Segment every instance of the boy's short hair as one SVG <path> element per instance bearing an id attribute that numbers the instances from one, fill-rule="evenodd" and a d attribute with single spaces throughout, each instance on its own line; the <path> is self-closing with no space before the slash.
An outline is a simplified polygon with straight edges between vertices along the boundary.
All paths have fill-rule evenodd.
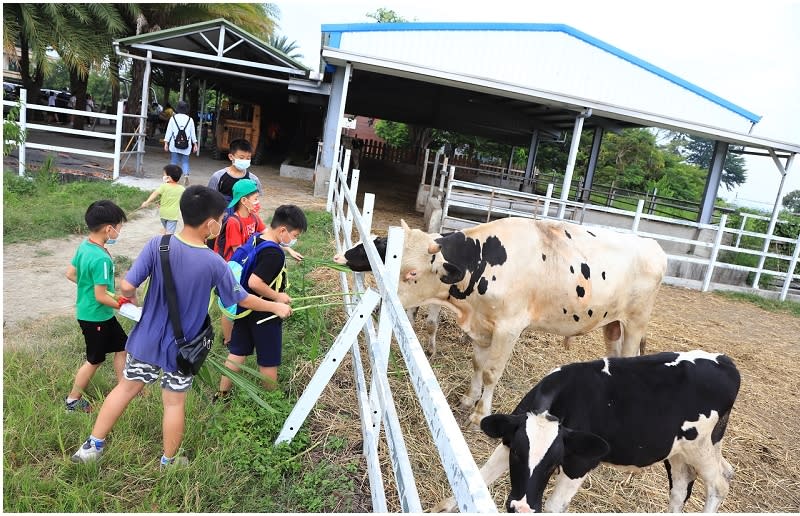
<path id="1" fill-rule="evenodd" d="M 178 165 L 170 164 L 164 167 L 164 171 L 166 175 L 167 175 L 172 179 L 177 182 L 182 178 L 183 172 L 181 168 Z"/>
<path id="2" fill-rule="evenodd" d="M 124 212 L 120 207 L 110 200 L 98 200 L 89 205 L 85 214 L 85 222 L 90 231 L 94 232 L 100 230 L 104 226 L 109 224 L 115 226 L 122 222 L 128 222 Z"/>
<path id="3" fill-rule="evenodd" d="M 231 141 L 229 145 L 229 153 L 234 154 L 238 151 L 244 151 L 242 152 L 252 153 L 253 149 L 251 143 L 246 139 L 236 139 Z"/>
<path id="4" fill-rule="evenodd" d="M 185 225 L 196 228 L 209 218 L 218 219 L 226 209 L 227 203 L 223 195 L 217 191 L 202 185 L 193 185 L 186 188 L 180 199 L 180 210 Z"/>
<path id="5" fill-rule="evenodd" d="M 275 229 L 281 226 L 285 226 L 290 231 L 299 230 L 302 232 L 306 232 L 307 228 L 307 220 L 303 211 L 297 205 L 280 205 L 275 211 L 270 224 L 271 229 Z"/>

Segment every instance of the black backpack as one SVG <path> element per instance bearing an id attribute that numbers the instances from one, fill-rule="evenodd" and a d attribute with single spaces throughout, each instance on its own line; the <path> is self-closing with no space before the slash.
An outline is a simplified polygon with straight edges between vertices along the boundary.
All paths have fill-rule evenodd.
<path id="1" fill-rule="evenodd" d="M 178 128 L 178 132 L 174 139 L 174 145 L 176 149 L 187 149 L 189 146 L 189 142 L 188 137 L 185 131 L 186 128 L 191 121 L 191 118 L 189 118 L 183 128 L 178 127 L 177 119 L 173 116 L 173 120 Z"/>
<path id="2" fill-rule="evenodd" d="M 240 231 L 243 232 L 244 228 L 242 220 L 238 216 L 234 214 L 230 214 L 226 213 L 223 218 L 221 226 L 220 233 L 215 240 L 218 245 L 218 254 L 224 258 L 226 249 L 226 227 L 231 218 L 235 219 L 238 222 Z M 211 244 L 212 249 L 215 244 Z"/>

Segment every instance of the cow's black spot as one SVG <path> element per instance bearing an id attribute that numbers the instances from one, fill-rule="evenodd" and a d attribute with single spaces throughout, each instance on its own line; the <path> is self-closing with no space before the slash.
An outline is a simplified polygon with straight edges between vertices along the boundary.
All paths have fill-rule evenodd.
<path id="1" fill-rule="evenodd" d="M 570 233 L 566 230 L 565 231 L 565 235 L 566 235 L 568 239 L 571 239 L 572 238 Z"/>
<path id="2" fill-rule="evenodd" d="M 689 428 L 689 429 L 680 431 L 677 437 L 679 438 L 683 438 L 687 440 L 693 440 L 697 438 L 698 434 L 696 428 Z"/>
<path id="3" fill-rule="evenodd" d="M 543 261 L 546 261 L 546 255 L 543 253 L 541 256 Z"/>
<path id="4" fill-rule="evenodd" d="M 564 314 L 567 314 L 567 310 L 566 308 L 562 308 Z"/>
<path id="5" fill-rule="evenodd" d="M 596 235 L 590 231 L 587 231 L 588 234 L 594 237 L 596 237 Z"/>
<path id="6" fill-rule="evenodd" d="M 582 298 L 585 294 L 585 290 L 582 286 L 578 285 L 576 288 L 576 292 L 578 296 L 578 297 Z"/>
<path id="7" fill-rule="evenodd" d="M 492 277 L 492 281 L 496 281 L 496 276 L 493 275 Z"/>
<path id="8" fill-rule="evenodd" d="M 435 240 L 440 246 L 442 255 L 445 261 L 443 266 L 447 274 L 440 277 L 441 282 L 451 284 L 449 292 L 452 297 L 459 299 L 464 299 L 472 293 L 477 283 L 481 279 L 487 265 L 501 265 L 507 261 L 507 253 L 499 238 L 492 236 L 488 237 L 483 244 L 477 239 L 468 238 L 464 233 L 459 231 L 446 235 Z M 455 285 L 466 278 L 469 280 L 463 291 Z"/>
<path id="9" fill-rule="evenodd" d="M 570 271 L 573 275 L 574 273 L 574 267 L 572 266 L 570 266 Z"/>
<path id="10" fill-rule="evenodd" d="M 575 322 L 577 322 L 581 319 L 580 318 L 578 315 L 574 314 L 573 316 L 573 320 L 574 318 Z"/>
<path id="11" fill-rule="evenodd" d="M 496 236 L 491 236 L 487 238 L 482 247 L 482 258 L 490 265 L 494 266 L 503 264 L 507 259 L 507 253 L 505 248 Z"/>
<path id="12" fill-rule="evenodd" d="M 587 312 L 589 317 L 592 317 L 593 313 L 594 312 L 590 309 L 589 308 L 588 312 Z"/>
<path id="13" fill-rule="evenodd" d="M 601 274 L 602 279 L 605 280 L 606 278 L 606 274 L 604 270 Z"/>
<path id="14" fill-rule="evenodd" d="M 608 313 L 609 312 L 605 312 L 603 316 L 603 318 L 606 318 Z"/>
<path id="15" fill-rule="evenodd" d="M 486 293 L 488 286 L 488 282 L 485 277 L 484 279 L 483 277 L 479 280 L 477 289 L 479 294 L 483 295 Z"/>
<path id="16" fill-rule="evenodd" d="M 590 277 L 590 267 L 585 263 L 581 263 L 581 272 L 584 277 L 588 280 Z"/>

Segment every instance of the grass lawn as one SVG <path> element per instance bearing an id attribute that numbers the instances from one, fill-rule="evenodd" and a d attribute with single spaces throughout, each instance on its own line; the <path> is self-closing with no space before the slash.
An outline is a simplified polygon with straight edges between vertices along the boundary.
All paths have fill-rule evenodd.
<path id="1" fill-rule="evenodd" d="M 84 342 L 76 321 L 69 317 L 37 320 L 5 336 L 3 418 L 3 510 L 9 512 L 345 512 L 364 509 L 352 507 L 356 473 L 362 460 L 359 454 L 342 456 L 337 452 L 351 447 L 343 437 L 329 436 L 312 443 L 307 424 L 291 443 L 273 447 L 273 443 L 304 385 L 294 385 L 295 373 L 325 352 L 339 329 L 328 327 L 338 306 L 300 311 L 284 323 L 284 353 L 277 392 L 258 391 L 272 410 L 266 410 L 240 391 L 227 407 L 209 403 L 220 376 L 209 363 L 187 398 L 185 436 L 181 452 L 192 460 L 188 467 L 159 472 L 158 461 L 162 453 L 160 388 L 156 385 L 146 387 L 143 396 L 134 400 L 109 434 L 107 451 L 99 464 L 74 464 L 68 459 L 90 432 L 97 414 L 65 413 L 63 400 L 84 357 Z M 24 240 L 24 232 L 14 232 L 13 225 L 37 223 L 38 228 L 52 232 L 32 235 L 37 239 L 81 231 L 74 221 L 82 221 L 84 207 L 97 198 L 112 198 L 127 210 L 139 204 L 147 193 L 138 190 L 101 183 L 50 184 L 46 177 L 29 181 L 4 174 L 4 218 L 6 242 Z M 299 241 L 297 250 L 307 256 L 326 257 L 333 253 L 330 214 L 308 211 L 309 230 Z M 116 381 L 109 358 L 94 377 L 85 395 L 97 411 Z M 295 297 L 324 293 L 308 277 L 314 263 L 294 264 L 290 259 L 290 294 Z M 210 361 L 223 362 L 222 346 L 217 346 Z M 217 342 L 221 342 L 218 313 L 212 313 L 217 333 Z M 120 317 L 121 324 L 129 331 L 133 322 Z M 321 455 L 336 460 L 318 460 Z M 256 367 L 252 356 L 247 364 Z"/>

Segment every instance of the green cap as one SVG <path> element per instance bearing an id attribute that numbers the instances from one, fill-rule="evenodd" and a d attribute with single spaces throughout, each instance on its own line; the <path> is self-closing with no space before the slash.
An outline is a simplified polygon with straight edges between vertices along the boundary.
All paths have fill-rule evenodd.
<path id="1" fill-rule="evenodd" d="M 258 190 L 257 184 L 252 179 L 241 179 L 234 184 L 232 191 L 232 199 L 227 208 L 234 208 L 241 199 L 242 198 L 257 192 Z"/>

